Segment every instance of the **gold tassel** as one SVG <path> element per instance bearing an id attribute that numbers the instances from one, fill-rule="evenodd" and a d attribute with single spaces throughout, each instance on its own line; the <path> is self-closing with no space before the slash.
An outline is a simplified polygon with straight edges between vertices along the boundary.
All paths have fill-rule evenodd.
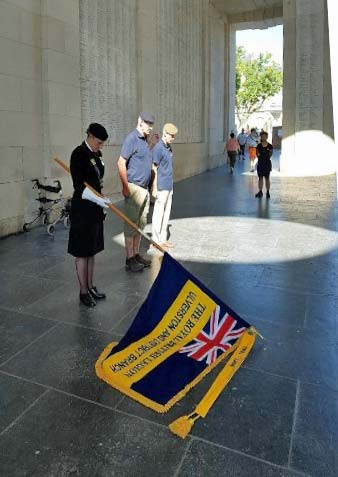
<path id="1" fill-rule="evenodd" d="M 195 422 L 198 418 L 202 417 L 204 418 L 220 394 L 244 361 L 251 349 L 255 341 L 256 331 L 252 328 L 250 328 L 244 332 L 239 341 L 238 346 L 229 360 L 216 378 L 208 391 L 196 407 L 193 413 L 179 418 L 172 422 L 169 427 L 172 432 L 183 439 L 187 437 Z"/>
<path id="2" fill-rule="evenodd" d="M 182 416 L 174 421 L 169 425 L 170 430 L 175 434 L 183 439 L 185 439 L 190 432 L 195 422 L 200 416 L 196 413 L 192 413 L 192 414 L 184 416 Z"/>

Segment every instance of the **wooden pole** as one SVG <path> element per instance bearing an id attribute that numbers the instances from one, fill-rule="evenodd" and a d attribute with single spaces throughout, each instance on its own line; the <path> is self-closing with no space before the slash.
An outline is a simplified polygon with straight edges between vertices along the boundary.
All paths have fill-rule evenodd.
<path id="1" fill-rule="evenodd" d="M 163 253 L 167 252 L 158 244 L 151 239 L 133 222 L 121 211 L 117 207 L 110 203 L 111 204 L 107 204 L 109 208 L 125 222 L 136 231 L 156 248 Z M 57 163 L 66 171 L 70 174 L 70 168 L 63 161 L 56 157 L 53 160 Z M 103 199 L 103 196 L 99 193 L 86 182 L 84 182 L 85 186 L 89 188 L 94 194 Z"/>

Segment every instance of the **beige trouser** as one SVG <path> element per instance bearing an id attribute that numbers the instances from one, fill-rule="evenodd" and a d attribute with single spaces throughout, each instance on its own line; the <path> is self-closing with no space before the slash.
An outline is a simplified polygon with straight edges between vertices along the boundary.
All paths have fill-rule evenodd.
<path id="1" fill-rule="evenodd" d="M 156 242 L 162 243 L 167 240 L 167 229 L 171 211 L 173 191 L 165 190 L 157 191 L 157 195 L 154 207 L 152 219 L 152 240 Z"/>
<path id="2" fill-rule="evenodd" d="M 137 185 L 132 183 L 128 183 L 130 193 L 129 197 L 125 198 L 125 215 L 133 222 L 142 230 L 143 230 L 147 223 L 147 216 L 149 211 L 150 199 L 148 189 L 145 189 Z M 124 231 L 125 237 L 134 237 L 138 232 L 126 223 L 124 225 Z"/>

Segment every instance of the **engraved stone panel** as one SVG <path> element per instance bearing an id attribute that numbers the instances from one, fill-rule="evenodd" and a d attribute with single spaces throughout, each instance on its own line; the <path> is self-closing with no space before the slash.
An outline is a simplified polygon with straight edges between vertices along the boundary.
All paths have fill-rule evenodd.
<path id="1" fill-rule="evenodd" d="M 225 51 L 224 50 L 224 23 L 217 17 L 211 15 L 210 22 L 210 106 L 209 117 L 210 125 L 210 129 L 212 132 L 212 141 L 223 141 L 224 137 L 224 64 Z"/>
<path id="2" fill-rule="evenodd" d="M 314 5 L 308 0 L 301 0 L 296 3 L 297 11 L 296 39 L 297 43 L 296 75 L 297 79 L 296 88 L 296 131 L 319 129 L 317 130 L 322 130 L 323 117 L 322 113 L 323 101 L 323 59 L 322 50 L 324 30 L 323 16 L 317 14 L 321 9 L 322 0 L 318 0 L 318 5 Z"/>
<path id="3" fill-rule="evenodd" d="M 137 99 L 137 80 L 136 73 L 137 69 L 136 52 L 136 0 L 98 0 L 94 2 L 89 0 L 80 0 L 80 67 L 82 118 L 82 124 L 84 131 L 91 122 L 100 122 L 105 126 L 109 134 L 109 144 L 120 144 L 127 133 L 134 127 L 138 112 Z"/>
<path id="4" fill-rule="evenodd" d="M 178 142 L 190 143 L 203 141 L 203 114 L 204 108 L 203 59 L 203 0 L 158 0 L 156 6 L 157 70 L 157 96 L 159 100 L 157 124 L 162 124 L 169 121 L 176 123 L 179 129 Z"/>

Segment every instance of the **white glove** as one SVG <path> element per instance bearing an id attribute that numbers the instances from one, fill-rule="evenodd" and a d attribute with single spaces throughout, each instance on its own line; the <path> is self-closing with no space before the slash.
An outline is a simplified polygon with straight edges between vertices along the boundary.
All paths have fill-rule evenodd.
<path id="1" fill-rule="evenodd" d="M 104 197 L 102 198 L 93 193 L 87 186 L 83 191 L 82 195 L 82 199 L 88 200 L 102 207 L 103 208 L 109 208 L 108 204 L 112 203 L 111 202 L 109 198 Z"/>

